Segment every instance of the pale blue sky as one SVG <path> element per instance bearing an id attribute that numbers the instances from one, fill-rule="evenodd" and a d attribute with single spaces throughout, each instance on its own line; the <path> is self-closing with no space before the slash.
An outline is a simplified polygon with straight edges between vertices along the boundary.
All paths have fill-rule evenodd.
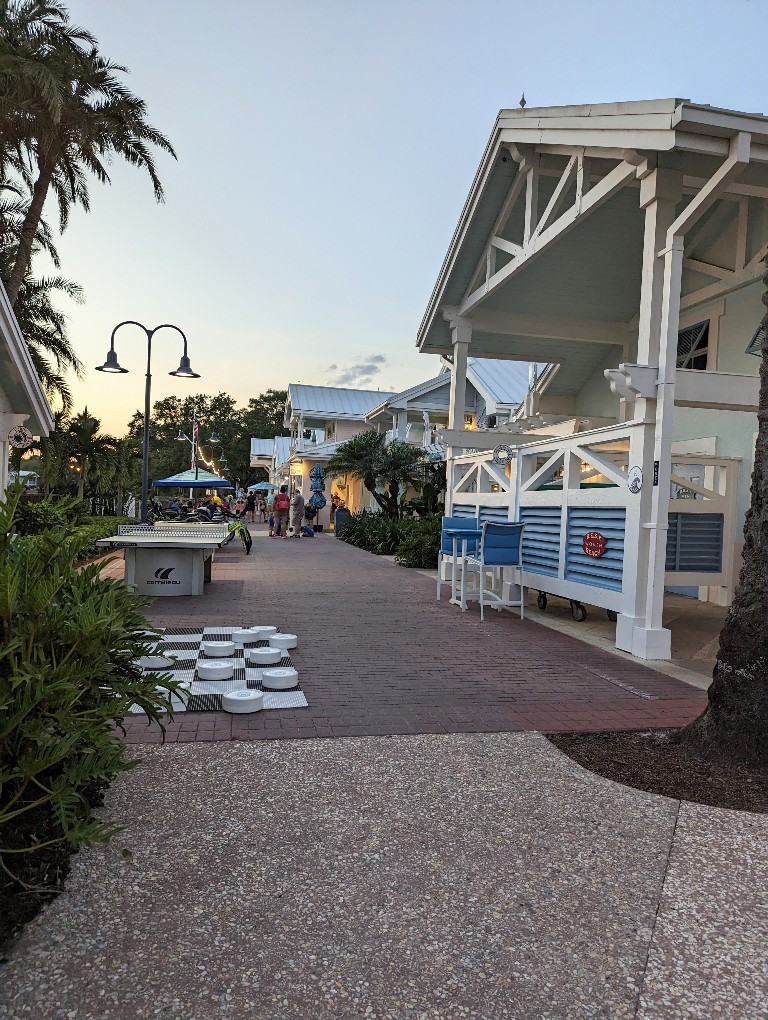
<path id="1" fill-rule="evenodd" d="M 224 390 L 243 403 L 253 394 L 296 381 L 321 385 L 355 377 L 354 365 L 368 363 L 378 370 L 359 380 L 364 387 L 405 388 L 437 373 L 437 359 L 417 354 L 413 340 L 498 109 L 517 105 L 523 88 L 530 106 L 679 96 L 751 112 L 767 110 L 764 46 L 768 0 L 646 0 L 641 4 L 581 0 L 438 2 L 434 0 L 296 0 L 289 4 L 273 0 L 70 0 L 71 17 L 95 33 L 106 56 L 130 67 L 129 86 L 148 102 L 151 121 L 171 138 L 180 160 L 158 157 L 168 202 L 157 207 L 144 174 L 115 164 L 111 189 L 92 184 L 92 213 L 75 215 L 60 244 L 64 273 L 84 286 L 88 303 L 69 307 L 72 339 L 87 368 L 86 379 L 74 385 L 77 408 L 86 403 L 110 431 L 123 432 L 130 413 L 142 404 L 145 340 L 128 326 L 117 334 L 118 357 L 132 374 L 106 377 L 92 371 L 105 358 L 110 331 L 121 319 L 176 323 L 188 334 L 191 363 L 203 378 L 190 383 L 167 377 L 181 353 L 174 333 L 158 334 L 153 361 L 153 397 Z"/>

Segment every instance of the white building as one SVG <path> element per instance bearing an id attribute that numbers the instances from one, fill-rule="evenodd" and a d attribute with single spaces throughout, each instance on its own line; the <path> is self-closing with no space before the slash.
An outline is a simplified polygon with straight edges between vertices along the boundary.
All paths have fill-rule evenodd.
<path id="1" fill-rule="evenodd" d="M 500 111 L 419 331 L 419 349 L 452 361 L 452 386 L 448 425 L 442 437 L 450 449 L 449 502 L 453 513 L 525 521 L 525 581 L 533 589 L 601 607 L 617 616 L 616 645 L 642 658 L 669 658 L 670 634 L 662 622 L 665 586 L 691 590 L 700 598 L 727 604 L 733 594 L 753 460 L 759 360 L 747 352 L 763 313 L 760 279 L 768 246 L 768 118 L 673 100 Z M 464 396 L 468 357 L 547 362 L 512 424 L 481 434 L 464 431 Z"/>
<path id="2" fill-rule="evenodd" d="M 47 436 L 54 427 L 54 419 L 4 288 L 0 283 L 0 496 L 5 493 L 9 479 L 9 442 L 14 436 L 13 430 L 22 427 L 36 436 Z"/>

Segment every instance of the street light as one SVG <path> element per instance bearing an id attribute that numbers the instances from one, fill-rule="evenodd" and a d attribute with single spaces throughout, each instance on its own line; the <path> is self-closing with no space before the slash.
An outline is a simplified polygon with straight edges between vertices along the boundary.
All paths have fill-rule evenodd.
<path id="1" fill-rule="evenodd" d="M 148 500 L 149 434 L 151 378 L 151 358 L 152 338 L 157 331 L 164 328 L 174 329 L 182 336 L 184 347 L 179 366 L 176 370 L 169 372 L 169 375 L 184 378 L 200 378 L 199 374 L 192 371 L 187 353 L 187 338 L 180 328 L 172 324 L 162 324 L 151 330 L 135 320 L 125 320 L 117 325 L 112 331 L 109 350 L 105 363 L 101 366 L 97 366 L 96 371 L 125 374 L 128 370 L 119 365 L 114 346 L 115 335 L 118 329 L 125 325 L 134 325 L 143 330 L 147 338 L 147 359 L 143 432 L 143 457 L 141 511 L 141 523 L 146 523 Z"/>

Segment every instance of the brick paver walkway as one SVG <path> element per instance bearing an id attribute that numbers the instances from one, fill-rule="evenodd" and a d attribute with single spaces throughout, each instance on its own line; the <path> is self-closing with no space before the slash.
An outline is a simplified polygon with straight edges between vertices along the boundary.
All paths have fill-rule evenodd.
<path id="1" fill-rule="evenodd" d="M 445 600 L 437 604 L 431 580 L 325 535 L 313 541 L 267 540 L 263 527 L 253 525 L 254 545 L 249 557 L 234 543 L 216 556 L 212 581 L 201 598 L 157 598 L 148 614 L 156 625 L 174 626 L 275 624 L 299 635 L 299 648 L 292 653 L 310 708 L 232 716 L 222 712 L 180 714 L 167 728 L 166 741 L 235 740 L 428 733 L 600 730 L 679 726 L 695 718 L 706 704 L 705 692 L 509 613 L 488 613 L 482 624 L 476 604 L 465 615 Z M 163 736 L 142 717 L 132 717 L 126 726 L 129 742 L 159 742 Z"/>

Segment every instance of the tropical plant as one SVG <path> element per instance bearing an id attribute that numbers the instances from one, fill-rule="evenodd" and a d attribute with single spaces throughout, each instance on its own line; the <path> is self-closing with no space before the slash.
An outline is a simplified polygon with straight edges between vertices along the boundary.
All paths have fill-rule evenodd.
<path id="1" fill-rule="evenodd" d="M 385 516 L 396 519 L 401 513 L 400 490 L 409 486 L 420 489 L 421 483 L 420 468 L 424 458 L 424 451 L 409 444 L 397 441 L 388 443 L 385 436 L 375 431 L 368 431 L 353 437 L 340 445 L 326 464 L 327 474 L 349 474 L 361 480 Z M 383 487 L 380 491 L 379 482 Z"/>
<path id="2" fill-rule="evenodd" d="M 751 500 L 745 521 L 741 572 L 732 603 L 720 635 L 720 644 L 708 693 L 708 704 L 703 714 L 679 733 L 677 739 L 710 758 L 768 769 L 768 312 L 761 321 L 762 339 L 758 412 L 758 427 L 751 486 Z M 768 289 L 763 297 L 763 304 L 768 308 Z M 768 288 L 768 271 L 763 275 L 763 283 Z"/>
<path id="3" fill-rule="evenodd" d="M 73 417 L 69 423 L 67 434 L 69 454 L 77 472 L 77 495 L 80 500 L 84 498 L 86 483 L 99 491 L 106 491 L 115 463 L 117 440 L 113 437 L 99 432 L 101 424 L 100 420 L 89 414 L 87 408 Z"/>
<path id="4" fill-rule="evenodd" d="M 148 604 L 120 583 L 100 576 L 101 564 L 76 569 L 75 560 L 90 540 L 85 530 L 72 525 L 56 525 L 36 535 L 20 536 L 15 529 L 23 487 L 18 484 L 0 506 L 0 859 L 7 871 L 14 855 L 67 841 L 74 845 L 108 840 L 116 826 L 92 816 L 93 789 L 133 765 L 113 731 L 135 704 L 145 711 L 149 719 L 160 723 L 164 711 L 172 712 L 171 692 L 178 692 L 178 684 L 167 676 L 145 678 L 136 661 L 139 656 L 150 653 L 155 643 L 141 610 Z M 30 831 L 24 819 L 45 820 Z"/>
<path id="5" fill-rule="evenodd" d="M 70 369 L 80 376 L 82 367 L 67 334 L 66 316 L 53 306 L 51 298 L 54 292 L 62 293 L 78 303 L 83 301 L 82 289 L 76 284 L 59 276 L 35 279 L 27 275 L 23 280 L 16 300 L 15 313 L 21 331 L 26 341 L 33 364 L 50 400 L 58 398 L 63 412 L 70 413 L 72 406 L 72 396 L 65 374 Z"/>
<path id="6" fill-rule="evenodd" d="M 0 36 L 5 64 L 0 63 L 11 80 L 4 109 L 8 135 L 2 158 L 6 175 L 9 165 L 31 189 L 31 198 L 19 234 L 15 260 L 8 278 L 7 291 L 14 307 L 23 281 L 28 273 L 34 244 L 46 199 L 51 189 L 57 199 L 61 229 L 65 228 L 73 204 L 89 210 L 88 175 L 109 184 L 108 165 L 116 156 L 148 172 L 157 201 L 163 201 L 163 191 L 151 150 L 153 146 L 175 157 L 170 141 L 146 121 L 146 104 L 127 89 L 120 78 L 127 69 L 101 57 L 91 36 L 69 26 L 67 8 L 51 2 L 37 4 L 28 0 L 6 1 L 0 11 Z M 37 98 L 35 87 L 29 87 L 29 72 L 39 81 L 48 80 L 46 94 Z"/>
<path id="7" fill-rule="evenodd" d="M 362 511 L 352 515 L 346 520 L 341 538 L 347 543 L 379 555 L 394 555 L 397 562 L 407 567 L 434 568 L 437 564 L 441 535 L 441 515 L 394 519 L 379 512 Z"/>

